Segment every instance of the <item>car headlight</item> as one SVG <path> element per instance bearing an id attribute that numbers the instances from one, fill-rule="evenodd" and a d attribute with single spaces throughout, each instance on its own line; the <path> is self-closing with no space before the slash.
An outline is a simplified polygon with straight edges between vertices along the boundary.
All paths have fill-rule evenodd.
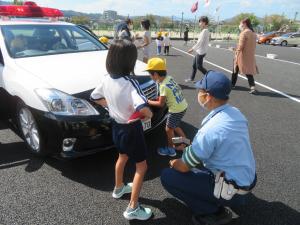
<path id="1" fill-rule="evenodd" d="M 36 89 L 35 91 L 38 96 L 39 96 L 43 103 L 49 111 L 57 115 L 75 116 L 82 116 L 99 115 L 98 111 L 88 102 L 87 101 L 82 99 L 76 98 L 63 92 L 59 91 L 55 89 Z"/>

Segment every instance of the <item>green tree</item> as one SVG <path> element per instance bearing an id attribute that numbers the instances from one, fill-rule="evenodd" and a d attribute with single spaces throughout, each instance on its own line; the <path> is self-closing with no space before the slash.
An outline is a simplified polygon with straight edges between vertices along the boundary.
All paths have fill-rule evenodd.
<path id="1" fill-rule="evenodd" d="M 273 14 L 274 15 L 265 16 L 264 21 L 264 23 L 267 29 L 270 30 L 279 30 L 283 25 L 287 25 L 291 22 L 283 15 Z"/>
<path id="2" fill-rule="evenodd" d="M 73 17 L 72 17 L 70 22 L 76 24 L 89 25 L 90 23 L 90 19 L 88 17 L 84 16 L 75 16 Z"/>
<path id="3" fill-rule="evenodd" d="M 239 25 L 242 20 L 246 18 L 249 18 L 251 21 L 253 27 L 256 28 L 260 23 L 259 19 L 252 13 L 242 13 L 238 15 L 234 18 L 232 25 Z"/>
<path id="4" fill-rule="evenodd" d="M 23 5 L 23 1 L 18 0 L 14 0 L 13 3 L 13 5 Z"/>

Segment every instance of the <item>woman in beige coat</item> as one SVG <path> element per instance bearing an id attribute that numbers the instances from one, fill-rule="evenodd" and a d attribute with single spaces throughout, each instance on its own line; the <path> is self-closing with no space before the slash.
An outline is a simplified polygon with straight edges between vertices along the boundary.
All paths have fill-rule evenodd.
<path id="1" fill-rule="evenodd" d="M 250 94 L 254 94 L 256 93 L 254 77 L 257 73 L 257 69 L 255 57 L 256 43 L 256 34 L 253 29 L 252 26 L 250 19 L 246 19 L 242 20 L 239 26 L 241 33 L 239 37 L 239 42 L 235 54 L 234 71 L 232 75 L 232 87 L 234 88 L 237 81 L 238 75 L 238 73 L 245 75 L 247 77 L 250 88 Z"/>

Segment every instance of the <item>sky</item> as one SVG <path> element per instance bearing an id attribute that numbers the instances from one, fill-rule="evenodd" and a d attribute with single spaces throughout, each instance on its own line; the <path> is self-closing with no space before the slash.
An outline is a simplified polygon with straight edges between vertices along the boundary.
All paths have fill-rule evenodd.
<path id="1" fill-rule="evenodd" d="M 184 13 L 184 18 L 194 18 L 195 15 L 199 16 L 209 14 L 215 17 L 215 19 L 220 18 L 220 20 L 226 19 L 243 12 L 255 13 L 257 16 L 261 17 L 272 14 L 283 14 L 292 19 L 294 18 L 295 12 L 298 12 L 298 20 L 300 20 L 300 0 L 210 0 L 210 5 L 207 7 L 204 6 L 205 0 L 199 0 L 199 7 L 197 13 L 192 14 L 190 10 L 192 5 L 197 0 L 35 0 L 39 5 L 57 8 L 64 10 L 73 10 L 81 12 L 94 13 L 101 13 L 105 10 L 113 10 L 117 11 L 119 15 L 142 16 L 147 14 L 151 14 L 181 18 L 182 12 Z M 219 13 L 215 13 L 216 7 L 220 7 Z"/>

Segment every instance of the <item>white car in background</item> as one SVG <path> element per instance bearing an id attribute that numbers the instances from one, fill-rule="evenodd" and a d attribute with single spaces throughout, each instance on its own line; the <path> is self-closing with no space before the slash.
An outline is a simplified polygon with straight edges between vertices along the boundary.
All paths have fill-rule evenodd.
<path id="1" fill-rule="evenodd" d="M 273 45 L 290 46 L 296 46 L 300 45 L 300 33 L 296 32 L 298 33 L 288 33 L 283 35 L 279 37 L 276 37 L 271 40 L 271 44 Z"/>

